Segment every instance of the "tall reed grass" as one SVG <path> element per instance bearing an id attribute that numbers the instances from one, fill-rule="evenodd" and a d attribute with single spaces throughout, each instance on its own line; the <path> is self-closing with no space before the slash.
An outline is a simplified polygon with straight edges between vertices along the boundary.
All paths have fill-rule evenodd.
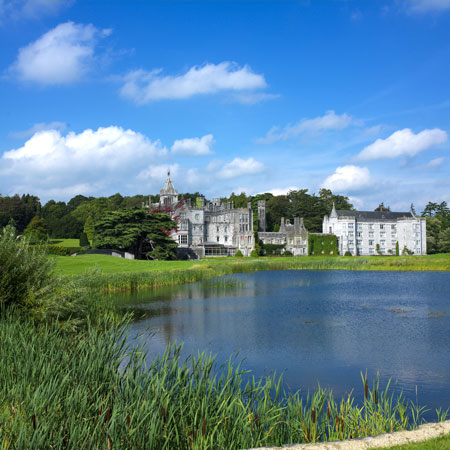
<path id="1" fill-rule="evenodd" d="M 101 328 L 88 326 L 84 333 L 69 334 L 57 326 L 36 324 L 10 313 L 0 324 L 0 447 L 5 450 L 14 448 L 197 449 L 235 449 L 351 438 L 416 427 L 420 423 L 422 409 L 390 394 L 388 388 L 380 389 L 377 379 L 370 389 L 367 378 L 363 377 L 365 394 L 359 405 L 351 395 L 336 401 L 331 393 L 321 388 L 303 397 L 299 392 L 290 396 L 282 390 L 282 378 L 274 376 L 256 380 L 231 359 L 219 366 L 211 356 L 202 354 L 180 361 L 181 346 L 168 346 L 164 355 L 148 364 L 142 347 L 128 349 L 125 343 L 126 327 L 119 327 L 105 319 Z"/>

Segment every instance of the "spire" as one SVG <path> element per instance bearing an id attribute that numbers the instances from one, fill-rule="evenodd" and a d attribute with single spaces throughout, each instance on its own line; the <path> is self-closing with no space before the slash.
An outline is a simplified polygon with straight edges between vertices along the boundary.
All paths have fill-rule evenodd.
<path id="1" fill-rule="evenodd" d="M 330 214 L 330 217 L 336 217 L 337 215 L 336 209 L 335 206 L 335 202 L 333 202 L 332 210 Z"/>

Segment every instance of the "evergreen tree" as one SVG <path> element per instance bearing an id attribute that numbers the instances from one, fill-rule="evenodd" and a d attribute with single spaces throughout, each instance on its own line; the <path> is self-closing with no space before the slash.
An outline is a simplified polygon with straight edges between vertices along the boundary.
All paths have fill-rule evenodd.
<path id="1" fill-rule="evenodd" d="M 33 217 L 23 233 L 29 240 L 30 244 L 35 244 L 43 242 L 48 239 L 48 235 L 44 220 L 37 216 Z"/>
<path id="2" fill-rule="evenodd" d="M 87 236 L 87 238 L 91 243 L 94 238 L 95 227 L 94 226 L 94 221 L 91 215 L 89 215 L 85 222 L 83 231 Z"/>

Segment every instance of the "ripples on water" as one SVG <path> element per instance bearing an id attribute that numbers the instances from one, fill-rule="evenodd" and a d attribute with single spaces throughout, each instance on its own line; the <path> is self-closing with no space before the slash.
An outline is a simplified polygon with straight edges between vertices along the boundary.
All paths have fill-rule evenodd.
<path id="1" fill-rule="evenodd" d="M 391 377 L 394 391 L 403 391 L 408 399 L 418 402 L 433 409 L 430 419 L 435 419 L 434 408 L 450 406 L 450 274 L 433 272 L 374 272 L 334 271 L 275 271 L 236 274 L 202 282 L 118 296 L 124 309 L 133 309 L 139 318 L 130 327 L 130 340 L 147 331 L 157 332 L 148 342 L 149 358 L 161 353 L 169 342 L 184 342 L 184 355 L 201 351 L 212 352 L 220 363 L 239 351 L 238 360 L 245 358 L 244 367 L 257 377 L 271 374 L 275 371 L 284 374 L 285 388 L 292 390 L 312 390 L 319 384 L 332 389 L 338 397 L 355 389 L 356 397 L 363 398 L 360 371 L 368 371 L 369 379 L 379 373 L 383 385 Z"/>

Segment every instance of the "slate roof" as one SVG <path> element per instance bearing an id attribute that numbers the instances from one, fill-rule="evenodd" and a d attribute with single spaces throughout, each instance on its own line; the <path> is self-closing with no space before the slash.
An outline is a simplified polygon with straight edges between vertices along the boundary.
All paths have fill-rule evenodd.
<path id="1" fill-rule="evenodd" d="M 359 221 L 395 221 L 399 219 L 410 219 L 414 218 L 413 214 L 410 212 L 375 211 L 363 211 L 341 210 L 336 210 L 337 216 L 340 217 L 349 217 L 354 218 Z"/>

